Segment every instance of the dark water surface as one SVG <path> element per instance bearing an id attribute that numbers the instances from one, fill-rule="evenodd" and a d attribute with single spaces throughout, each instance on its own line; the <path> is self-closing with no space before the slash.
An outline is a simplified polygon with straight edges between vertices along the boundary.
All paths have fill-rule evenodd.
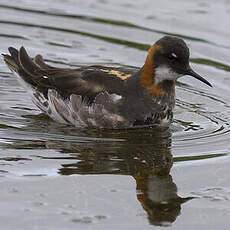
<path id="1" fill-rule="evenodd" d="M 66 1 L 56 0 L 39 1 L 25 0 L 0 0 L 0 52 L 7 52 L 7 46 L 25 46 L 31 55 L 41 53 L 51 65 L 72 67 L 92 63 L 105 63 L 112 65 L 139 67 L 143 64 L 148 46 L 165 34 L 175 34 L 185 39 L 191 49 L 192 66 L 196 70 L 215 86 L 210 88 L 194 79 L 183 77 L 177 85 L 177 99 L 173 124 L 169 129 L 159 128 L 122 131 L 88 130 L 81 130 L 55 123 L 40 113 L 32 103 L 26 91 L 21 87 L 1 59 L 0 66 L 0 205 L 0 229 L 82 229 L 96 229 L 100 230 L 115 229 L 158 229 L 168 227 L 172 229 L 230 229 L 230 116 L 230 1 L 188 0 L 135 1 L 127 0 L 70 0 Z"/>

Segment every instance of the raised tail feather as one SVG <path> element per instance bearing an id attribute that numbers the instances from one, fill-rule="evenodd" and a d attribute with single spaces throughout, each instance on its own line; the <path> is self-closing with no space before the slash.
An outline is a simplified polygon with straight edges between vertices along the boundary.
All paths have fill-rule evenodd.
<path id="1" fill-rule="evenodd" d="M 22 47 L 18 50 L 12 47 L 8 48 L 10 55 L 6 54 L 2 54 L 5 62 L 9 68 L 11 70 L 16 73 L 26 82 L 32 86 L 36 87 L 38 85 L 42 85 L 42 82 L 45 80 L 42 73 L 44 69 L 49 68 L 49 66 L 45 64 L 41 56 L 42 55 L 38 55 L 34 58 L 33 59 L 29 57 L 24 47 Z"/>
<path id="2" fill-rule="evenodd" d="M 33 59 L 29 57 L 24 47 L 22 47 L 18 50 L 12 47 L 8 47 L 9 54 L 2 54 L 5 62 L 11 71 L 15 73 L 18 79 L 23 86 L 27 89 L 31 96 L 33 101 L 43 112 L 47 113 L 49 106 L 48 92 L 49 86 L 49 79 L 46 77 L 44 77 L 47 70 L 55 69 L 45 63 L 41 55 L 38 55 Z"/>
<path id="3" fill-rule="evenodd" d="M 10 53 L 10 55 L 6 54 L 2 54 L 2 55 L 4 58 L 5 63 L 6 63 L 9 68 L 10 69 L 15 72 L 18 72 L 19 66 L 18 54 L 18 50 L 14 49 L 16 48 L 10 47 L 8 49 Z"/>

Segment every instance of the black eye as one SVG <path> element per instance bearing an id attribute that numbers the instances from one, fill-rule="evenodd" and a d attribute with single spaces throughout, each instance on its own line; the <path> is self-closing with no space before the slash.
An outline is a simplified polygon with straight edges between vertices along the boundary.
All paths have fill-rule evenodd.
<path id="1" fill-rule="evenodd" d="M 167 56 L 168 60 L 173 61 L 174 61 L 178 60 L 178 56 L 174 53 L 172 53 Z"/>

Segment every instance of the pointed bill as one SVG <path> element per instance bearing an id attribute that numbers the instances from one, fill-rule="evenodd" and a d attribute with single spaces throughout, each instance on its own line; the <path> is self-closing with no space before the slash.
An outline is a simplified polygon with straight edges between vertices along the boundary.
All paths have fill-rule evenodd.
<path id="1" fill-rule="evenodd" d="M 186 70 L 185 74 L 188 75 L 189 75 L 201 81 L 211 87 L 213 86 L 205 79 L 198 74 L 193 70 L 190 68 L 187 70 Z"/>

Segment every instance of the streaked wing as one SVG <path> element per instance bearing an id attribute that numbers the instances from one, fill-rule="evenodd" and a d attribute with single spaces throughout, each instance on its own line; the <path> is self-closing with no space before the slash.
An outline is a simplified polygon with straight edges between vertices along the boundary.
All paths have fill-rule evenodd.
<path id="1" fill-rule="evenodd" d="M 76 69 L 62 68 L 57 68 L 46 64 L 43 59 L 41 55 L 38 55 L 33 59 L 29 57 L 25 49 L 22 46 L 19 51 L 11 47 L 9 50 L 11 55 L 4 55 L 5 62 L 8 64 L 9 68 L 16 72 L 29 84 L 44 94 L 45 97 L 47 97 L 48 89 L 54 89 L 60 93 L 64 98 L 70 97 L 71 94 L 81 95 L 81 96 L 90 98 L 91 99 L 95 97 L 99 93 L 105 91 L 112 94 L 113 93 L 120 95 L 124 94 L 124 88 L 125 81 L 136 71 L 132 69 L 123 71 L 122 68 L 96 66 L 81 67 Z"/>

